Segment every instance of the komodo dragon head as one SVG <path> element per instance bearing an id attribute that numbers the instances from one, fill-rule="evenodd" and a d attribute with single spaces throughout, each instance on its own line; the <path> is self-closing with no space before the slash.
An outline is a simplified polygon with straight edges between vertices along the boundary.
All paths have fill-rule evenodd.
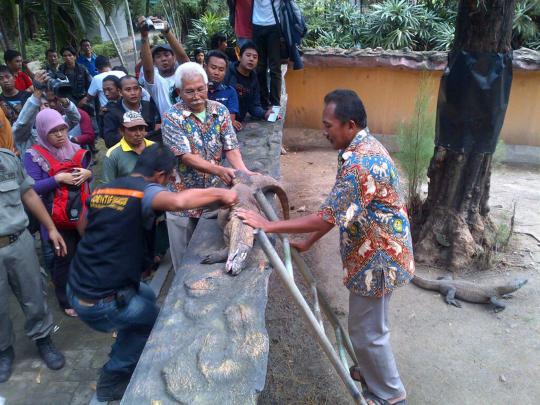
<path id="1" fill-rule="evenodd" d="M 233 214 L 237 208 L 249 209 L 260 212 L 258 205 L 253 195 L 256 191 L 261 190 L 263 193 L 272 192 L 276 194 L 281 204 L 284 219 L 289 219 L 289 207 L 288 198 L 285 191 L 277 180 L 269 176 L 261 175 L 250 176 L 240 171 L 236 171 L 232 189 L 238 192 L 239 203 L 233 208 L 228 217 L 229 222 L 225 228 L 226 237 L 229 247 L 225 270 L 233 275 L 239 274 L 243 269 L 254 242 L 253 229 Z"/>

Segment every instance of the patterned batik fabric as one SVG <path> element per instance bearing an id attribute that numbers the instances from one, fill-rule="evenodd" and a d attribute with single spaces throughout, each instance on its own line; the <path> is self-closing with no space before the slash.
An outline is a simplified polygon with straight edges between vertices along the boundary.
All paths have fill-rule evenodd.
<path id="1" fill-rule="evenodd" d="M 347 148 L 339 153 L 336 183 L 317 214 L 325 221 L 340 226 L 340 245 L 344 274 L 344 283 L 347 288 L 360 295 L 380 297 L 412 279 L 415 267 L 414 263 L 410 227 L 403 196 L 399 188 L 399 177 L 394 164 L 385 148 L 365 130 L 361 130 L 355 137 Z"/>
<path id="2" fill-rule="evenodd" d="M 238 142 L 232 124 L 229 113 L 224 105 L 207 99 L 205 121 L 201 122 L 183 102 L 175 104 L 163 115 L 162 134 L 164 144 L 168 146 L 177 157 L 187 153 L 197 154 L 212 164 L 221 165 L 224 158 L 224 152 L 238 148 Z M 206 188 L 215 186 L 219 180 L 218 176 L 204 173 L 184 164 L 178 158 L 177 170 L 170 183 L 171 190 L 178 191 L 194 188 Z M 198 217 L 202 216 L 202 209 L 175 212 L 174 214 L 181 216 Z"/>

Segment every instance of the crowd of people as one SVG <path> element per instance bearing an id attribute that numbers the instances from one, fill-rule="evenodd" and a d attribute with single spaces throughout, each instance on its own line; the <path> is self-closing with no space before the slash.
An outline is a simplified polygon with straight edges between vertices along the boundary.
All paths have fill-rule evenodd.
<path id="1" fill-rule="evenodd" d="M 267 120 L 274 106 L 280 105 L 281 73 L 279 49 L 280 33 L 270 1 L 233 1 L 230 6 L 239 48 L 235 58 L 227 57 L 227 37 L 217 34 L 208 53 L 198 48 L 191 59 L 165 21 L 161 33 L 166 42 L 151 46 L 146 17 L 138 20 L 141 36 L 140 61 L 134 73 L 113 65 L 107 57 L 94 54 L 89 39 L 80 40 L 78 51 L 70 46 L 46 50 L 46 67 L 31 73 L 16 50 L 4 54 L 6 65 L 0 65 L 0 251 L 0 383 L 9 380 L 14 362 L 14 337 L 8 310 L 8 293 L 11 288 L 25 312 L 27 337 L 35 341 L 41 356 L 50 369 L 62 368 L 66 360 L 50 339 L 54 321 L 46 303 L 42 272 L 33 245 L 32 233 L 40 236 L 43 267 L 51 274 L 58 303 L 67 316 L 77 317 L 94 329 L 104 332 L 117 331 L 117 337 L 97 382 L 97 396 L 100 401 L 121 399 L 159 312 L 154 294 L 141 280 L 141 275 L 157 265 L 164 241 L 168 236 L 174 271 L 181 271 L 181 261 L 205 206 L 215 203 L 232 206 L 238 199 L 234 192 L 215 186 L 231 184 L 238 169 L 254 177 L 243 161 L 236 135 L 247 118 Z M 369 135 L 362 103 L 355 94 L 339 93 L 325 100 L 325 130 L 334 147 L 361 155 L 365 147 L 382 159 L 389 159 L 383 148 Z M 275 228 L 251 213 L 243 213 L 246 222 L 273 232 L 314 232 L 314 236 L 298 248 L 306 249 L 336 224 L 346 233 L 352 232 L 347 201 L 364 193 L 365 184 L 349 184 L 350 178 L 344 174 L 318 215 L 303 222 L 284 223 Z M 357 330 L 352 342 L 364 348 L 377 339 L 386 339 L 380 350 L 358 350 L 375 361 L 358 371 L 380 396 L 402 405 L 405 394 L 387 340 L 386 320 L 371 321 L 382 332 L 366 335 Z M 391 280 L 381 281 L 381 277 L 361 278 L 351 268 L 347 284 L 351 291 L 351 306 L 372 306 L 375 315 L 386 319 L 384 301 L 352 299 L 357 295 L 379 298 L 408 281 L 412 272 L 409 254 L 392 263 L 397 272 Z M 398 200 L 396 179 L 386 188 L 393 201 L 381 198 L 381 206 L 399 216 L 401 227 L 387 238 L 400 245 L 405 252 L 411 245 L 407 219 Z M 102 138 L 106 147 L 99 178 L 95 177 L 95 141 Z M 358 248 L 365 240 L 349 233 L 348 237 Z M 369 320 L 353 318 L 354 322 L 373 329 Z M 385 369 L 377 374 L 377 359 L 385 359 Z M 368 197 L 355 207 L 365 208 Z M 359 179 L 377 181 L 362 174 Z M 351 164 L 362 165 L 359 159 Z"/>

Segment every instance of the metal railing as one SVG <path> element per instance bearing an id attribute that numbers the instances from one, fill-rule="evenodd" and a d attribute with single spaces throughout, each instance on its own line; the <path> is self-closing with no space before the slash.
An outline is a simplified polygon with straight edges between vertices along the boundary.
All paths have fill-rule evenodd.
<path id="1" fill-rule="evenodd" d="M 346 352 L 350 356 L 354 363 L 358 364 L 349 335 L 331 309 L 329 302 L 322 291 L 317 287 L 316 280 L 300 254 L 290 246 L 287 235 L 279 235 L 282 241 L 284 254 L 283 262 L 265 232 L 259 229 L 255 231 L 256 237 L 274 269 L 276 269 L 280 277 L 298 305 L 308 324 L 313 331 L 320 345 L 356 403 L 363 405 L 367 405 L 363 395 L 350 375 Z M 313 312 L 295 283 L 292 264 L 293 260 L 309 287 L 313 298 Z M 278 220 L 276 213 L 263 193 L 259 190 L 254 195 L 260 207 L 270 221 Z M 336 337 L 337 353 L 326 335 L 323 324 L 321 308 L 333 328 Z"/>

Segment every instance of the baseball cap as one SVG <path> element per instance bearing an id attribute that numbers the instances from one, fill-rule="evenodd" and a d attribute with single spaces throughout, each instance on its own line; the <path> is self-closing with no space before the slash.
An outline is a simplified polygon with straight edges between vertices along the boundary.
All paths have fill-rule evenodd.
<path id="1" fill-rule="evenodd" d="M 157 53 L 159 51 L 167 51 L 173 53 L 173 51 L 170 45 L 168 44 L 157 44 L 159 45 L 155 45 L 152 49 L 152 57 L 154 57 L 155 53 Z"/>
<path id="2" fill-rule="evenodd" d="M 140 113 L 135 111 L 127 111 L 123 116 L 123 118 L 122 123 L 124 127 L 131 128 L 133 127 L 142 125 L 147 127 L 148 125 L 147 124 Z"/>

